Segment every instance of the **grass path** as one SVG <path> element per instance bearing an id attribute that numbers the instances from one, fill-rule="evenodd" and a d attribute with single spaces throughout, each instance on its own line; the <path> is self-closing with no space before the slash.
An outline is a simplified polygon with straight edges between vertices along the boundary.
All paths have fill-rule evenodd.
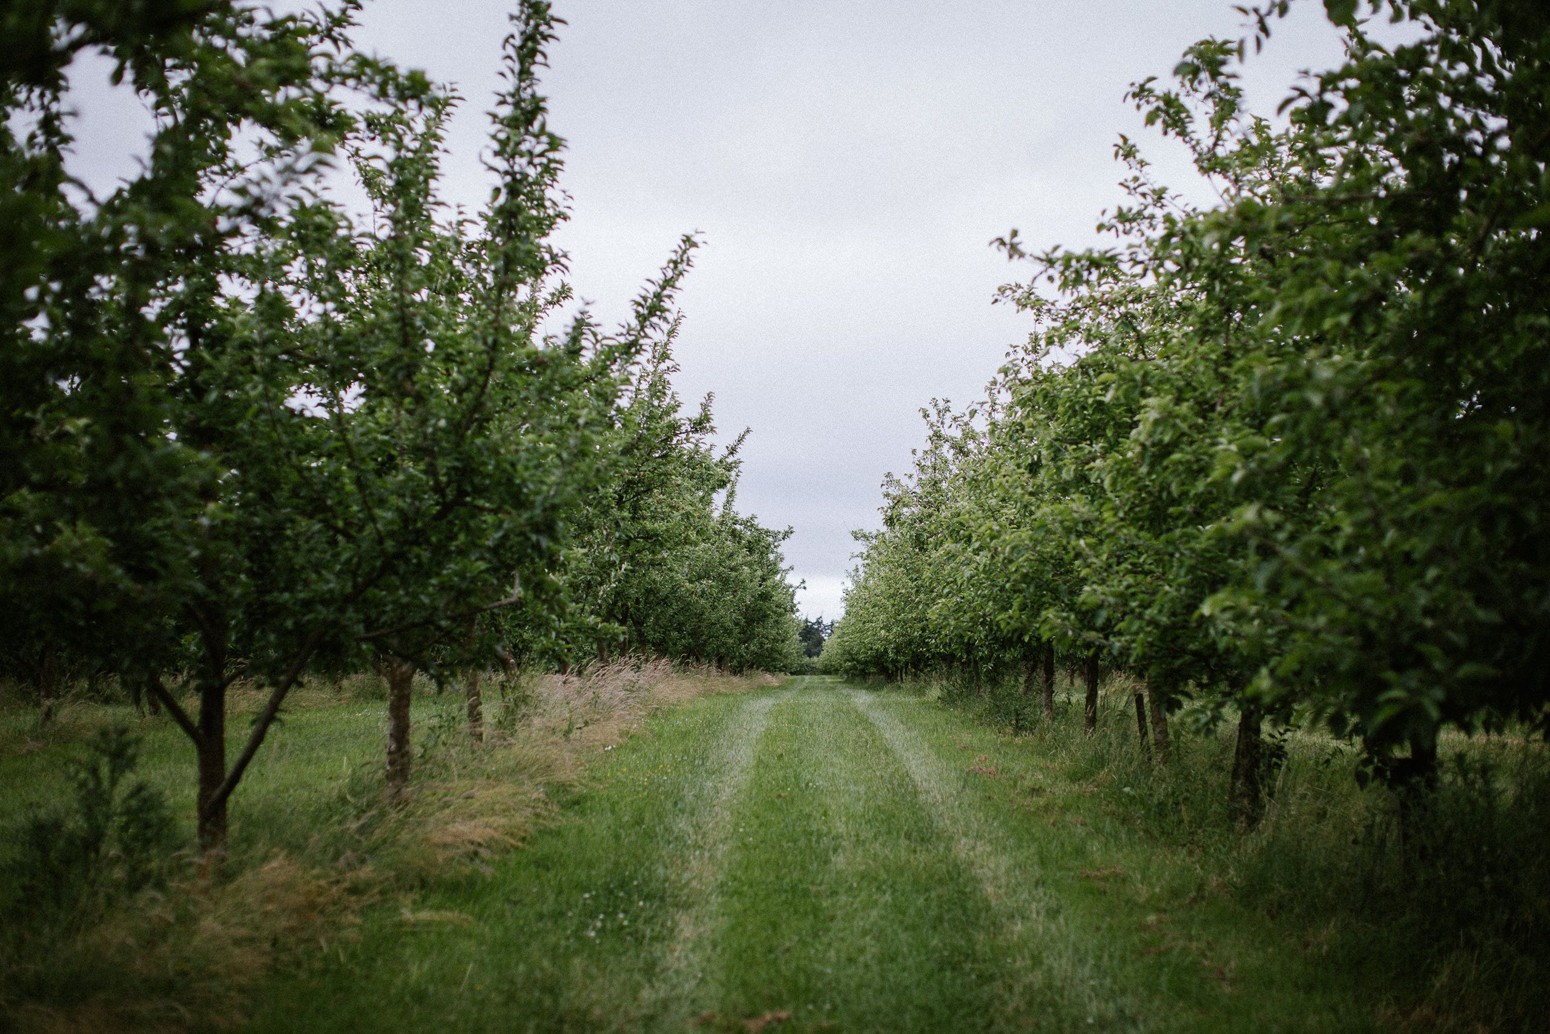
<path id="1" fill-rule="evenodd" d="M 486 874 L 429 887 L 369 914 L 357 941 L 311 972 L 276 984 L 253 1028 L 262 1031 L 823 1031 L 1354 1031 L 1371 1029 L 1339 974 L 1320 973 L 1314 956 L 1218 897 L 1180 898 L 1180 860 L 1157 857 L 1123 822 L 1094 813 L 1081 788 L 1058 780 L 1029 748 L 915 697 L 848 688 L 822 679 L 802 679 L 764 693 L 708 698 L 658 716 L 647 734 L 610 753 L 561 821 Z"/>

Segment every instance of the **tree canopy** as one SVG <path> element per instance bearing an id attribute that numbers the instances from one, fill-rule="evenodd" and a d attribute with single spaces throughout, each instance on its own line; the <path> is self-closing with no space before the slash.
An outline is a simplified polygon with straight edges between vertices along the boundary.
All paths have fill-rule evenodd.
<path id="1" fill-rule="evenodd" d="M 563 142 L 551 128 L 537 79 L 557 24 L 546 2 L 523 0 L 505 45 L 504 85 L 489 116 L 490 201 L 476 214 L 451 209 L 439 196 L 444 122 L 458 99 L 451 89 L 352 47 L 353 3 L 286 16 L 232 3 L 40 5 L 6 9 L 0 171 L 11 188 L 0 199 L 0 335 L 0 603 L 13 617 L 0 635 L 6 670 L 35 681 L 46 700 L 64 667 L 114 673 L 162 703 L 197 746 L 201 837 L 211 847 L 224 838 L 226 802 L 292 686 L 304 673 L 386 663 L 441 672 L 481 662 L 504 642 L 551 663 L 574 663 L 606 643 L 745 669 L 781 666 L 798 651 L 794 602 L 778 548 L 785 536 L 733 511 L 735 448 L 716 456 L 709 403 L 686 419 L 670 386 L 675 291 L 689 267 L 689 240 L 639 296 L 627 325 L 603 333 L 584 312 L 553 332 L 571 295 L 551 233 L 567 214 L 559 185 Z M 95 197 L 66 171 L 73 123 L 67 69 L 80 51 L 101 51 L 156 118 L 147 164 L 106 197 Z M 240 678 L 268 688 L 270 700 L 234 759 L 226 757 L 226 691 Z M 364 189 L 371 211 L 353 212 L 340 185 L 348 172 Z"/>
<path id="2" fill-rule="evenodd" d="M 1128 202 L 1102 219 L 1109 247 L 1029 253 L 1014 232 L 1000 242 L 1011 258 L 1032 263 L 1033 276 L 1002 291 L 1036 326 L 992 385 L 989 402 L 962 414 L 934 413 L 912 475 L 886 484 L 883 530 L 868 537 L 831 650 L 848 670 L 893 673 L 1044 639 L 1133 671 L 1179 696 L 1260 713 L 1306 713 L 1361 739 L 1384 772 L 1433 764 L 1438 733 L 1525 721 L 1545 731 L 1549 559 L 1542 501 L 1550 491 L 1545 227 L 1550 216 L 1550 14 L 1532 5 L 1389 0 L 1324 4 L 1346 41 L 1346 61 L 1291 90 L 1277 121 L 1246 111 L 1236 69 L 1273 32 L 1289 1 L 1251 11 L 1247 40 L 1204 40 L 1183 56 L 1170 87 L 1148 79 L 1130 93 L 1150 124 L 1186 145 L 1217 203 L 1193 207 L 1160 182 L 1133 140 L 1120 140 Z M 1408 22 L 1412 41 L 1386 47 L 1371 34 L 1363 14 Z"/>

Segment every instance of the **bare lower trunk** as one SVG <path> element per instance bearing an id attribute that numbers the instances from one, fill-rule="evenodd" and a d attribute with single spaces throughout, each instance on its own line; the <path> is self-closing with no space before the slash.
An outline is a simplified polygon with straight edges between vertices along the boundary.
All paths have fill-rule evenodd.
<path id="1" fill-rule="evenodd" d="M 1138 727 L 1139 741 L 1144 755 L 1151 758 L 1151 746 L 1148 736 L 1147 708 L 1145 696 L 1142 692 L 1137 692 L 1133 695 Z"/>
<path id="2" fill-rule="evenodd" d="M 1241 713 L 1237 733 L 1230 792 L 1233 812 L 1240 829 L 1248 829 L 1257 824 L 1263 812 L 1263 792 L 1262 777 L 1263 767 L 1262 712 L 1257 706 L 1245 704 Z"/>
<path id="3" fill-rule="evenodd" d="M 410 710 L 415 665 L 407 661 L 392 658 L 385 666 L 389 687 L 388 717 L 389 723 L 386 757 L 386 774 L 388 794 L 391 803 L 400 803 L 406 794 L 411 771 Z"/>
<path id="4" fill-rule="evenodd" d="M 1099 654 L 1095 648 L 1087 654 L 1084 666 L 1085 692 L 1084 713 L 1084 729 L 1089 736 L 1096 731 L 1098 706 L 1098 694 L 1100 677 Z"/>
<path id="5" fill-rule="evenodd" d="M 1410 742 L 1411 755 L 1397 760 L 1391 768 L 1391 787 L 1396 794 L 1398 803 L 1402 862 L 1408 868 L 1428 860 L 1433 851 L 1424 833 L 1429 824 L 1429 813 L 1438 782 L 1438 761 L 1435 736 L 1412 738 Z"/>
<path id="6" fill-rule="evenodd" d="M 1023 675 L 1022 696 L 1025 704 L 1031 703 L 1038 678 L 1039 654 L 1029 647 L 1025 652 L 1023 660 L 1024 670 Z M 1032 726 L 1031 709 L 1020 705 L 1014 712 L 1014 730 L 1021 732 L 1026 718 L 1028 725 Z"/>
<path id="7" fill-rule="evenodd" d="M 1165 765 L 1171 758 L 1171 737 L 1167 715 L 1169 699 L 1169 692 L 1154 679 L 1148 679 L 1147 699 L 1152 735 L 1156 756 Z"/>
<path id="8" fill-rule="evenodd" d="M 37 685 L 39 696 L 39 715 L 40 725 L 47 726 L 54 722 L 57 712 L 58 688 L 58 671 L 55 648 L 51 645 L 45 647 L 39 663 Z"/>
<path id="9" fill-rule="evenodd" d="M 469 735 L 474 742 L 481 744 L 484 740 L 484 730 L 482 710 L 482 699 L 481 676 L 477 668 L 467 672 L 465 688 L 467 708 L 467 718 Z"/>
<path id="10" fill-rule="evenodd" d="M 1055 659 L 1055 649 L 1053 640 L 1045 644 L 1043 674 L 1042 697 L 1042 709 L 1046 719 L 1053 719 L 1054 713 Z"/>
<path id="11" fill-rule="evenodd" d="M 198 736 L 195 740 L 198 774 L 197 809 L 198 840 L 202 852 L 209 858 L 215 858 L 224 853 L 228 830 L 227 801 L 220 791 L 227 778 L 225 712 L 226 683 L 218 676 L 212 676 L 199 690 Z"/>

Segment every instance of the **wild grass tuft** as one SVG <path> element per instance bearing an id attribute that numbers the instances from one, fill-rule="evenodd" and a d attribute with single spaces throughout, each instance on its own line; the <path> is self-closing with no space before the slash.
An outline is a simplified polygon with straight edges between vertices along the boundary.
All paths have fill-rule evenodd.
<path id="1" fill-rule="evenodd" d="M 1349 764 L 1293 773 L 1276 814 L 1254 835 L 1236 847 L 1237 890 L 1246 898 L 1302 924 L 1326 954 L 1397 985 L 1405 993 L 1388 1007 L 1397 1028 L 1454 1031 L 1533 1029 L 1550 1008 L 1550 763 L 1542 745 L 1497 738 L 1456 744 L 1436 790 L 1411 826 L 1401 831 L 1396 803 L 1384 790 L 1355 790 Z"/>

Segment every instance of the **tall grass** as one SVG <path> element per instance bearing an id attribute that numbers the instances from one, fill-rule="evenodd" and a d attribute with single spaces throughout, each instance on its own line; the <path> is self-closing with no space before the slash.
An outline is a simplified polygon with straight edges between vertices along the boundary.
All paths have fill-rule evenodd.
<path id="1" fill-rule="evenodd" d="M 1538 1031 L 1550 1013 L 1550 752 L 1543 741 L 1520 736 L 1452 737 L 1444 744 L 1443 778 L 1401 835 L 1398 803 L 1391 791 L 1355 779 L 1360 754 L 1354 744 L 1305 726 L 1277 732 L 1285 757 L 1269 783 L 1266 815 L 1252 831 L 1240 831 L 1229 798 L 1233 724 L 1187 709 L 1173 715 L 1174 749 L 1169 764 L 1156 763 L 1141 748 L 1129 695 L 1136 689 L 1123 675 L 1106 680 L 1096 734 L 1082 734 L 1080 689 L 1067 675 L 1057 697 L 1057 718 L 1046 723 L 1012 680 L 977 689 L 959 682 L 924 682 L 914 687 L 1013 734 L 1070 779 L 1089 786 L 1095 804 L 1149 839 L 1194 861 L 1196 894 L 1220 890 L 1292 930 L 1303 949 L 1358 977 L 1383 1025 L 1401 1031 Z"/>
<path id="2" fill-rule="evenodd" d="M 588 763 L 639 731 L 646 716 L 661 706 L 701 695 L 750 689 L 770 682 L 648 662 L 601 667 L 581 676 L 491 677 L 484 742 L 468 737 L 461 698 L 422 682 L 415 699 L 416 773 L 408 803 L 390 807 L 383 789 L 384 685 L 369 675 L 309 684 L 292 693 L 287 709 L 234 797 L 230 855 L 218 872 L 200 865 L 193 852 L 193 751 L 169 721 L 140 716 L 128 705 L 74 695 L 46 728 L 22 696 L 0 690 L 0 908 L 0 1031 L 231 1029 L 241 1025 L 255 990 L 278 968 L 292 968 L 349 943 L 361 908 L 432 880 L 478 873 L 541 826 L 585 777 Z M 182 849 L 167 856 L 159 879 L 134 886 L 94 882 L 100 890 L 90 911 L 66 922 L 22 893 L 59 860 L 23 850 L 28 830 L 78 824 L 82 807 L 72 789 L 72 764 L 89 758 L 88 743 L 113 726 L 126 727 L 138 742 L 139 761 L 132 776 L 168 808 Z M 233 738 L 246 733 L 245 712 L 257 712 L 262 694 L 254 687 L 234 692 Z"/>

